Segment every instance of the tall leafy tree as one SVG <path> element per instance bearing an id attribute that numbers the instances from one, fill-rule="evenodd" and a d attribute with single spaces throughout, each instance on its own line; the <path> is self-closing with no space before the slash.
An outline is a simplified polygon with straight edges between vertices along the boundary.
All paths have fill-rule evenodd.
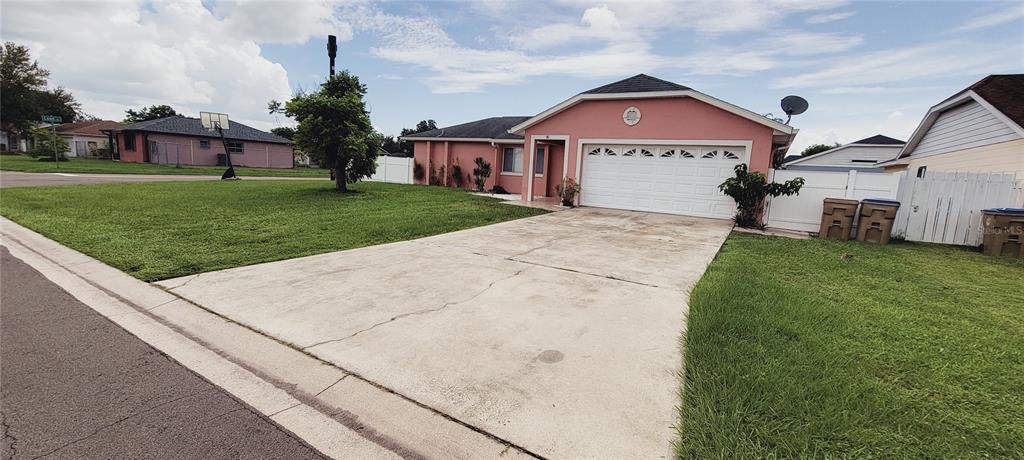
<path id="1" fill-rule="evenodd" d="M 400 142 L 397 141 L 394 136 L 383 136 L 382 134 L 381 139 L 382 141 L 381 148 L 385 151 L 392 154 L 401 152 L 401 147 Z"/>
<path id="2" fill-rule="evenodd" d="M 150 120 L 164 118 L 172 116 L 179 115 L 170 105 L 153 105 L 152 106 L 140 108 L 138 111 L 130 109 L 126 110 L 126 116 L 123 122 L 126 123 L 133 123 Z"/>
<path id="3" fill-rule="evenodd" d="M 323 82 L 317 92 L 297 94 L 283 105 L 284 113 L 297 121 L 294 139 L 295 145 L 317 163 L 331 169 L 337 191 L 347 191 L 347 184 L 372 175 L 375 170 L 377 153 L 381 142 L 379 137 L 373 130 L 364 99 L 366 88 L 357 77 L 345 70 Z M 271 101 L 269 108 L 280 107 L 275 101 Z"/>
<path id="4" fill-rule="evenodd" d="M 270 132 L 274 134 L 290 140 L 294 140 L 295 133 L 295 129 L 290 127 L 285 127 L 276 127 L 271 129 Z"/>
<path id="5" fill-rule="evenodd" d="M 44 91 L 36 93 L 36 102 L 40 115 L 56 115 L 61 117 L 64 122 L 78 121 L 86 118 L 88 116 L 81 112 L 80 104 L 74 99 L 73 95 L 62 87 L 58 87 L 50 91 Z"/>
<path id="6" fill-rule="evenodd" d="M 802 151 L 800 155 L 804 157 L 812 155 L 826 151 L 840 146 L 839 142 L 834 144 L 814 144 L 809 146 Z"/>
<path id="7" fill-rule="evenodd" d="M 3 120 L 1 128 L 12 137 L 21 135 L 40 122 L 42 115 L 60 115 L 64 122 L 74 122 L 80 114 L 80 106 L 68 91 L 59 87 L 53 90 L 47 90 L 47 80 L 50 73 L 33 60 L 27 47 L 8 41 L 0 48 L 0 120 Z"/>
<path id="8" fill-rule="evenodd" d="M 427 120 L 420 120 L 414 128 L 402 128 L 400 135 L 403 136 L 410 135 L 432 130 L 437 129 L 437 126 L 435 121 L 431 119 Z M 406 156 L 413 157 L 413 143 L 406 141 L 400 141 L 398 151 L 406 154 Z"/>

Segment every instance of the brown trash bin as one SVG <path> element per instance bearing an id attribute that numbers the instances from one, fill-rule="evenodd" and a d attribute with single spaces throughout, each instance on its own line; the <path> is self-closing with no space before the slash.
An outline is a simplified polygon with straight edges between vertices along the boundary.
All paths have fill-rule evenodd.
<path id="1" fill-rule="evenodd" d="M 859 202 L 857 200 L 838 198 L 825 198 L 823 204 L 823 209 L 821 222 L 819 232 L 819 237 L 827 239 L 833 239 L 846 240 L 850 239 L 853 222 Z"/>
<path id="2" fill-rule="evenodd" d="M 992 208 L 982 210 L 984 230 L 983 241 L 983 252 L 988 255 L 999 256 L 1024 257 L 1024 208 Z"/>
<path id="3" fill-rule="evenodd" d="M 857 233 L 857 241 L 881 244 L 889 244 L 894 221 L 900 202 L 895 200 L 872 198 L 862 200 Z"/>

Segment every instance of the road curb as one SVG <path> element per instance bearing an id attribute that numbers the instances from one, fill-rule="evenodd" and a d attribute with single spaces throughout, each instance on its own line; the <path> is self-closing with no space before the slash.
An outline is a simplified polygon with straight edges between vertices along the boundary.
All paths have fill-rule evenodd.
<path id="1" fill-rule="evenodd" d="M 124 329 L 269 418 L 325 455 L 335 458 L 402 458 L 397 453 L 377 444 L 255 374 L 158 321 L 144 311 L 174 301 L 178 298 L 128 276 L 85 255 L 64 247 L 4 218 L 0 218 L 0 231 L 3 241 L 13 255 L 31 266 L 77 299 Z M 119 289 L 119 296 L 113 296 L 90 281 L 108 275 L 110 283 Z M 80 269 L 83 273 L 76 273 L 70 269 Z"/>
<path id="2" fill-rule="evenodd" d="M 130 276 L 91 257 L 66 247 L 8 219 L 0 217 L 0 234 L 10 251 L 80 300 L 138 337 L 261 412 L 326 455 L 337 458 L 533 458 L 537 456 L 371 382 L 333 366 L 295 348 L 214 313 L 188 300 Z M 195 359 L 180 349 L 202 354 L 202 359 Z"/>

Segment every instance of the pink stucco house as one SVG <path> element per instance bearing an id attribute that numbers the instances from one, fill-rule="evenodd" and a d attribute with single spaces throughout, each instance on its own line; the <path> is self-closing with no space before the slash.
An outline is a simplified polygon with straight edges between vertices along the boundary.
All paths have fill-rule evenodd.
<path id="1" fill-rule="evenodd" d="M 125 162 L 215 166 L 223 163 L 223 156 L 219 162 L 218 155 L 224 154 L 225 148 L 218 134 L 203 127 L 199 119 L 181 116 L 173 116 L 123 125 L 111 130 L 115 137 L 120 160 Z M 232 120 L 225 133 L 233 165 L 266 168 L 290 168 L 294 166 L 292 142 L 285 138 L 244 125 Z"/>
<path id="2" fill-rule="evenodd" d="M 721 194 L 716 187 L 732 174 L 736 163 L 746 163 L 751 170 L 768 173 L 774 155 L 785 155 L 798 129 L 678 84 L 641 74 L 578 94 L 534 116 L 489 118 L 402 137 L 414 143 L 414 160 L 428 170 L 439 171 L 443 165 L 449 184 L 451 166 L 457 163 L 466 175 L 472 171 L 474 159 L 481 156 L 492 165 L 493 172 L 486 187 L 498 185 L 526 201 L 555 196 L 555 187 L 565 176 L 578 180 L 583 188 L 578 199 L 580 205 L 721 218 L 731 218 L 735 207 L 732 199 Z"/>

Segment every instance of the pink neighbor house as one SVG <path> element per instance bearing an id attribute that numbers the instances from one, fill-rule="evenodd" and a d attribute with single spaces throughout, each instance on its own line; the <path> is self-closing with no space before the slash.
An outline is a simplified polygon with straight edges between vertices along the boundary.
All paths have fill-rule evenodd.
<path id="1" fill-rule="evenodd" d="M 199 119 L 180 115 L 122 125 L 110 131 L 115 135 L 120 160 L 125 162 L 215 166 L 224 164 L 223 156 L 225 148 L 218 134 L 203 127 Z M 244 125 L 232 120 L 225 134 L 233 165 L 266 168 L 294 168 L 292 141 L 285 138 Z"/>
<path id="2" fill-rule="evenodd" d="M 641 74 L 578 94 L 534 116 L 489 118 L 402 137 L 414 143 L 415 161 L 427 171 L 445 169 L 445 183 L 451 183 L 451 165 L 459 164 L 463 174 L 471 174 L 475 158 L 482 157 L 492 165 L 492 176 L 487 182 L 488 189 L 497 185 L 529 202 L 541 197 L 555 197 L 555 186 L 565 177 L 574 178 L 581 184 L 580 205 L 720 218 L 731 218 L 736 205 L 716 187 L 733 174 L 734 166 L 745 162 L 751 170 L 768 173 L 774 155 L 785 155 L 798 129 L 675 83 Z M 472 181 L 467 179 L 464 186 L 472 188 Z M 419 183 L 429 181 L 429 172 Z"/>

